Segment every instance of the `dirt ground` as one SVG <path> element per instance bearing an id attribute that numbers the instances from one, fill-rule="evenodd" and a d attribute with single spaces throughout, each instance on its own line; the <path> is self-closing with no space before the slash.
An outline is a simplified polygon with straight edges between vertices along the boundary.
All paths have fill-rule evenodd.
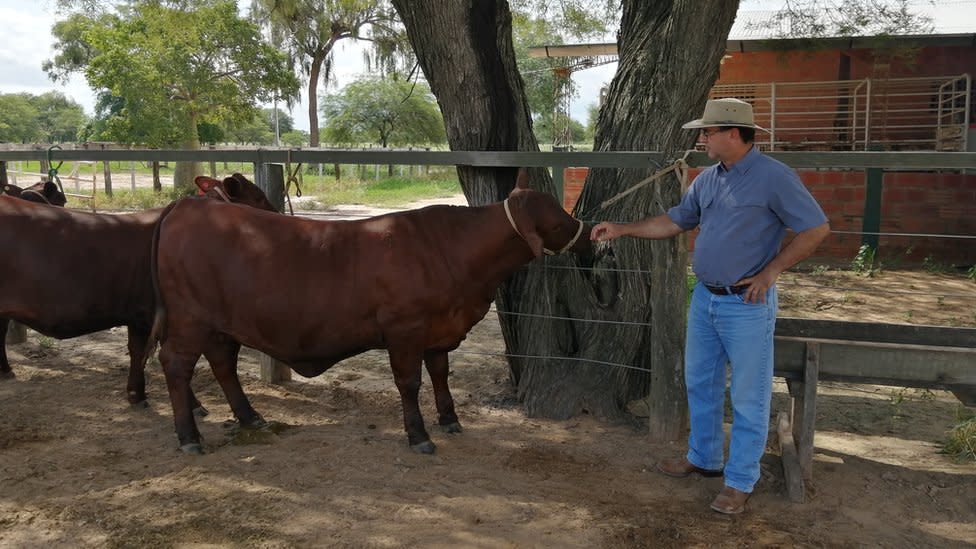
<path id="1" fill-rule="evenodd" d="M 464 432 L 451 436 L 436 429 L 433 399 L 427 379 L 420 400 L 438 452 L 431 457 L 410 452 L 403 434 L 399 400 L 385 354 L 373 351 L 344 361 L 320 377 L 270 385 L 259 382 L 256 353 L 244 351 L 241 377 L 255 407 L 268 419 L 289 425 L 287 431 L 244 442 L 228 437 L 229 408 L 205 365 L 199 368 L 193 386 L 211 414 L 199 421 L 207 453 L 195 458 L 179 453 L 162 374 L 156 364 L 149 371 L 150 409 L 130 409 L 123 396 L 127 363 L 124 328 L 59 342 L 30 332 L 27 343 L 8 346 L 16 378 L 0 383 L 0 547 L 609 547 L 960 547 L 976 545 L 976 463 L 956 463 L 938 452 L 946 432 L 966 411 L 949 393 L 864 385 L 820 384 L 814 477 L 809 503 L 792 504 L 786 499 L 776 441 L 771 435 L 760 482 L 744 515 L 731 518 L 712 513 L 707 504 L 721 487 L 721 479 L 669 479 L 652 472 L 656 459 L 680 455 L 684 445 L 650 441 L 639 426 L 610 424 L 586 416 L 562 422 L 526 417 L 517 404 L 503 358 L 481 354 L 504 352 L 497 319 L 491 312 L 452 356 L 451 382 Z M 962 276 L 923 272 L 884 273 L 872 279 L 831 271 L 783 277 L 781 315 L 976 326 L 976 284 Z M 785 384 L 777 382 L 773 414 L 788 407 Z"/>

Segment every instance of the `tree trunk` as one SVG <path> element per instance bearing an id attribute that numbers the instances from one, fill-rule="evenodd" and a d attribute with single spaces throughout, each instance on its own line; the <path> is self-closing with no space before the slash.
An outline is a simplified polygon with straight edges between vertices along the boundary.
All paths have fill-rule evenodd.
<path id="1" fill-rule="evenodd" d="M 113 196 L 113 185 L 111 173 L 110 161 L 103 161 L 103 167 L 104 185 L 106 196 L 110 198 Z"/>
<path id="2" fill-rule="evenodd" d="M 195 194 L 197 188 L 194 183 L 194 178 L 202 173 L 200 162 L 190 161 L 178 161 L 175 166 L 174 173 L 174 190 L 177 196 L 189 196 Z M 192 130 L 183 144 L 183 148 L 189 150 L 200 150 L 200 141 L 196 130 L 198 118 L 196 115 L 190 115 L 189 126 Z"/>
<path id="3" fill-rule="evenodd" d="M 321 74 L 321 68 L 326 56 L 324 53 L 318 55 L 314 55 L 310 66 L 308 88 L 309 137 L 309 144 L 311 148 L 316 148 L 320 146 L 320 136 L 318 116 L 317 88 Z"/>
<path id="4" fill-rule="evenodd" d="M 157 161 L 152 161 L 151 164 L 152 170 L 153 186 L 153 190 L 158 193 L 162 191 L 162 188 L 160 174 L 160 163 Z"/>
<path id="5" fill-rule="evenodd" d="M 681 436 L 687 418 L 682 381 L 686 283 L 686 261 L 678 239 L 659 242 L 623 239 L 595 259 L 594 270 L 552 268 L 586 264 L 576 257 L 549 258 L 533 262 L 504 285 L 496 299 L 508 354 L 554 359 L 510 357 L 511 374 L 528 414 L 563 418 L 586 412 L 605 418 L 623 418 L 629 402 L 646 397 L 651 408 L 651 436 L 671 440 Z M 695 134 L 680 130 L 681 123 L 697 117 L 714 82 L 738 2 L 717 0 L 625 1 L 619 38 L 620 64 L 598 122 L 595 150 L 658 150 L 674 156 L 693 145 Z M 453 150 L 539 150 L 511 44 L 511 16 L 506 1 L 393 0 L 444 116 L 449 144 Z M 592 170 L 576 212 L 582 220 L 634 220 L 661 213 L 679 200 L 681 186 L 673 179 L 651 186 L 604 210 L 598 204 L 652 174 L 656 167 L 639 170 Z M 503 200 L 514 184 L 514 171 L 462 166 L 457 171 L 469 204 L 476 205 Z M 552 192 L 551 180 L 543 170 L 532 170 L 532 186 Z M 626 324 L 602 324 L 545 318 L 539 316 L 630 322 Z M 620 273 L 613 268 L 643 270 L 645 274 Z"/>

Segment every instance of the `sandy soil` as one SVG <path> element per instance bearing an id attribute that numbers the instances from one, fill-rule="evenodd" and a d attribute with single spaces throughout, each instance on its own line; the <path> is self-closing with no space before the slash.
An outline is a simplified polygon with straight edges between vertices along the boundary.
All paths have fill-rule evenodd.
<path id="1" fill-rule="evenodd" d="M 244 440 L 230 438 L 224 423 L 231 414 L 208 369 L 200 367 L 193 386 L 212 414 L 199 422 L 208 454 L 194 458 L 178 453 L 164 381 L 156 363 L 149 370 L 150 409 L 130 410 L 124 399 L 126 359 L 124 328 L 60 342 L 31 333 L 26 343 L 9 346 L 16 379 L 0 382 L 0 541 L 2 547 L 684 547 L 960 547 L 976 545 L 976 463 L 958 464 L 939 453 L 939 443 L 965 410 L 949 393 L 824 382 L 819 392 L 814 482 L 809 503 L 792 504 L 785 498 L 780 460 L 772 436 L 763 463 L 763 477 L 744 515 L 730 519 L 708 510 L 708 503 L 721 486 L 721 479 L 669 479 L 651 471 L 657 458 L 679 455 L 684 447 L 650 441 L 639 426 L 607 424 L 586 416 L 562 422 L 526 417 L 517 405 L 503 358 L 483 354 L 504 351 L 496 318 L 490 312 L 453 356 L 451 382 L 464 432 L 449 436 L 430 424 L 436 415 L 427 379 L 420 399 L 438 451 L 433 457 L 414 454 L 406 447 L 398 397 L 384 353 L 370 352 L 345 361 L 318 378 L 271 386 L 258 381 L 256 354 L 244 352 L 241 376 L 255 406 L 266 418 L 291 426 L 279 434 Z M 909 309 L 915 322 L 976 324 L 976 283 L 957 276 L 925 273 L 885 273 L 873 279 L 829 272 L 784 282 L 783 314 L 905 321 Z M 894 291 L 896 281 L 910 284 L 908 302 L 847 288 L 835 294 L 804 286 L 810 280 Z M 777 383 L 773 414 L 789 406 L 785 386 Z"/>

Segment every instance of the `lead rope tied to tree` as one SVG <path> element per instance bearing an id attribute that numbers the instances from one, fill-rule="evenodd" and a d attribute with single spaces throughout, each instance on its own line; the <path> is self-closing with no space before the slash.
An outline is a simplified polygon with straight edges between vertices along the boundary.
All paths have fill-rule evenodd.
<path id="1" fill-rule="evenodd" d="M 686 159 L 693 150 L 687 150 L 681 158 L 676 160 L 669 166 L 660 170 L 629 188 L 608 199 L 601 203 L 601 209 L 604 209 L 620 200 L 626 196 L 651 183 L 673 172 L 674 172 L 680 183 L 682 194 L 685 192 L 688 186 L 688 166 Z"/>
<path id="2" fill-rule="evenodd" d="M 64 193 L 62 183 L 58 175 L 58 171 L 63 164 L 63 160 L 59 161 L 55 166 L 53 162 L 53 150 L 63 150 L 59 145 L 53 145 L 47 149 L 47 162 L 49 166 L 48 173 L 48 180 L 55 182 L 61 193 Z"/>
<path id="3" fill-rule="evenodd" d="M 288 205 L 290 215 L 295 216 L 289 193 L 290 188 L 293 182 L 296 190 L 295 192 L 296 198 L 302 197 L 301 183 L 303 183 L 301 167 L 303 163 L 299 162 L 293 171 L 291 168 L 291 148 L 287 152 L 285 168 L 286 178 L 284 193 L 285 199 Z"/>

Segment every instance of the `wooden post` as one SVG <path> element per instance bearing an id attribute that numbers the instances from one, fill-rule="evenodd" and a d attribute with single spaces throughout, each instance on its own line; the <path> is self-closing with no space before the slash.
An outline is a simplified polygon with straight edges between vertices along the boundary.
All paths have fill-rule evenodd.
<path id="1" fill-rule="evenodd" d="M 8 184 L 7 163 L 6 161 L 0 161 L 0 189 L 4 188 Z"/>
<path id="2" fill-rule="evenodd" d="M 266 194 L 269 200 L 280 213 L 284 210 L 284 170 L 282 164 L 254 163 L 255 182 Z M 273 383 L 291 380 L 291 369 L 287 366 L 271 357 L 261 353 L 259 358 L 260 368 L 260 377 L 262 381 Z"/>
<path id="3" fill-rule="evenodd" d="M 211 158 L 209 165 L 210 177 L 215 178 L 217 177 L 216 173 L 216 161 Z M 216 149 L 215 145 L 211 145 L 207 148 L 212 151 Z"/>
<path id="4" fill-rule="evenodd" d="M 805 488 L 794 439 L 790 426 L 790 421 L 786 412 L 780 412 L 778 416 L 777 431 L 784 471 L 787 494 L 791 502 L 802 503 L 805 499 Z"/>
<path id="5" fill-rule="evenodd" d="M 797 448 L 800 465 L 805 480 L 812 481 L 812 465 L 814 449 L 815 420 L 816 410 L 816 392 L 819 375 L 820 357 L 820 343 L 807 341 L 806 348 L 803 390 L 794 404 L 793 433 L 797 443 Z M 797 407 L 799 407 L 799 417 L 797 413 Z M 798 416 L 800 421 L 796 421 Z"/>

